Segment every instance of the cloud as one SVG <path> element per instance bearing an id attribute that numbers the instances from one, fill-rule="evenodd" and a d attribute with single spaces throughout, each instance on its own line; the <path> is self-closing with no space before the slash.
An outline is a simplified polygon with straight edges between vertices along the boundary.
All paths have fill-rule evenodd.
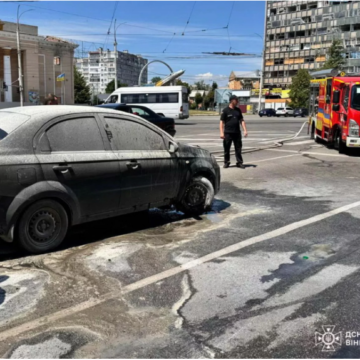
<path id="1" fill-rule="evenodd" d="M 206 79 L 208 78 L 212 78 L 213 76 L 213 74 L 209 72 L 208 73 L 200 74 L 196 75 L 197 77 Z"/>
<path id="2" fill-rule="evenodd" d="M 208 73 L 200 74 L 195 75 L 195 79 L 198 81 L 199 80 L 209 81 L 213 81 L 218 80 L 216 81 L 223 80 L 227 80 L 228 78 L 228 76 L 224 75 L 215 75 L 210 72 L 206 72 Z"/>

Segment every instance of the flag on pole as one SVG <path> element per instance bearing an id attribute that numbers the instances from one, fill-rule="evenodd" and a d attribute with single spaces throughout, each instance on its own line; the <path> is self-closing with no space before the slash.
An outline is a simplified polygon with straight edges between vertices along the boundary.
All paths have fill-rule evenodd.
<path id="1" fill-rule="evenodd" d="M 63 73 L 57 76 L 57 81 L 64 81 L 65 79 L 65 73 Z"/>

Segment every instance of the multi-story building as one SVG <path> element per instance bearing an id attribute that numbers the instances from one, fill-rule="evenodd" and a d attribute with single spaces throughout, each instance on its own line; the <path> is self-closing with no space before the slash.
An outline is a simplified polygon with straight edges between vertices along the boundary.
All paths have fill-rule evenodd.
<path id="1" fill-rule="evenodd" d="M 246 72 L 248 71 L 232 71 L 229 77 L 229 84 L 228 82 L 229 89 L 236 90 L 250 90 L 257 89 L 259 88 L 260 72 L 258 71 Z"/>
<path id="2" fill-rule="evenodd" d="M 117 73 L 118 82 L 129 86 L 138 85 L 139 74 L 142 68 L 147 64 L 148 60 L 143 58 L 139 55 L 130 54 L 128 51 L 118 51 L 117 61 L 117 65 L 115 63 L 115 53 L 116 52 L 100 48 L 96 51 L 88 52 L 88 57 L 75 59 L 77 68 L 90 86 L 91 90 L 94 94 L 98 94 L 105 93 L 106 86 L 111 81 L 115 79 L 115 74 Z M 143 73 L 141 81 L 143 83 L 147 82 L 148 73 L 146 68 Z M 117 66 L 117 72 L 114 67 Z"/>
<path id="3" fill-rule="evenodd" d="M 22 65 L 24 96 L 25 105 L 41 103 L 49 92 L 55 94 L 63 104 L 74 104 L 74 83 L 73 72 L 74 50 L 78 45 L 59 38 L 48 36 L 38 36 L 38 26 L 33 26 L 20 24 L 20 44 Z M 0 20 L 0 85 L 0 107 L 18 106 L 20 101 L 18 64 L 16 32 L 17 24 Z M 64 81 L 57 81 L 57 77 L 61 74 L 65 74 Z"/>
<path id="4" fill-rule="evenodd" d="M 293 77 L 299 69 L 308 69 L 309 71 L 321 68 L 325 62 L 327 50 L 335 39 L 340 39 L 345 49 L 346 64 L 344 70 L 348 72 L 360 72 L 360 1 L 313 1 L 267 1 L 265 52 L 264 61 L 264 88 L 288 88 L 291 83 Z"/>

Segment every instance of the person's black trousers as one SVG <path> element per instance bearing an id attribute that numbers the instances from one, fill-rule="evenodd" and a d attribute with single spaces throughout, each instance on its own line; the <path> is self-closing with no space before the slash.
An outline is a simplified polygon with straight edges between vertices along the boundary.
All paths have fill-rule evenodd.
<path id="1" fill-rule="evenodd" d="M 241 153 L 242 146 L 242 142 L 241 133 L 239 134 L 225 133 L 225 139 L 223 140 L 224 152 L 224 162 L 229 164 L 230 160 L 230 152 L 231 144 L 234 143 L 236 160 L 238 164 L 242 164 L 243 163 L 243 159 Z"/>

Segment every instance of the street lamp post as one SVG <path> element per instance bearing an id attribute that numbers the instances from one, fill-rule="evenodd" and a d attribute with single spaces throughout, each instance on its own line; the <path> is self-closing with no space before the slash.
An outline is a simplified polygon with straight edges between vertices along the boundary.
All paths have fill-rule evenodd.
<path id="1" fill-rule="evenodd" d="M 267 17 L 267 1 L 265 1 L 265 5 L 264 24 L 264 36 L 262 37 L 263 41 L 262 61 L 262 68 L 260 71 L 260 80 L 259 93 L 259 97 L 258 112 L 260 112 L 261 108 L 261 103 L 262 93 L 264 78 L 265 63 L 266 43 L 266 37 Z M 258 35 L 261 39 L 261 36 L 257 34 L 255 35 Z"/>
<path id="2" fill-rule="evenodd" d="M 24 11 L 19 16 L 19 13 L 20 5 L 18 5 L 17 12 L 17 32 L 16 30 L 17 36 L 17 46 L 18 66 L 19 82 L 20 102 L 20 106 L 23 106 L 24 99 L 23 90 L 23 83 L 22 64 L 21 56 L 20 39 L 20 29 L 19 20 L 20 18 L 25 12 L 32 11 L 32 9 Z"/>
<path id="3" fill-rule="evenodd" d="M 117 60 L 118 56 L 117 47 L 116 33 L 118 28 L 123 24 L 125 24 L 125 22 L 120 24 L 116 27 L 116 20 L 115 18 L 114 25 L 114 44 L 115 62 L 115 81 L 114 79 L 115 91 L 118 87 L 117 72 Z"/>

